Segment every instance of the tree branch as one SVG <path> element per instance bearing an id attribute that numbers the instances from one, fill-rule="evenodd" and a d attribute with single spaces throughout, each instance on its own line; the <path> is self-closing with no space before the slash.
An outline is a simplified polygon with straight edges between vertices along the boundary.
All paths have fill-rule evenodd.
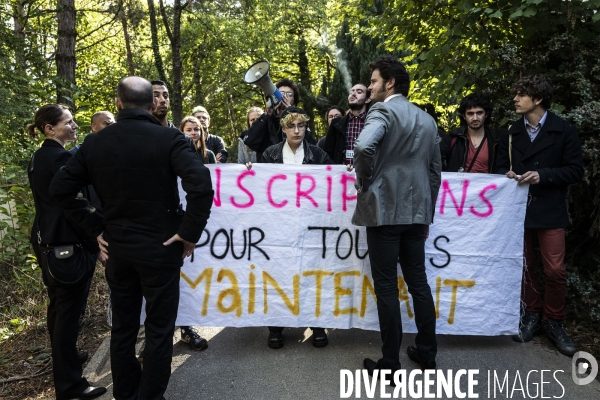
<path id="1" fill-rule="evenodd" d="M 164 4 L 163 0 L 159 0 L 159 5 L 160 11 L 163 21 L 164 26 L 168 37 L 172 44 L 174 40 L 173 35 L 171 31 L 169 26 L 169 22 L 164 5 Z"/>

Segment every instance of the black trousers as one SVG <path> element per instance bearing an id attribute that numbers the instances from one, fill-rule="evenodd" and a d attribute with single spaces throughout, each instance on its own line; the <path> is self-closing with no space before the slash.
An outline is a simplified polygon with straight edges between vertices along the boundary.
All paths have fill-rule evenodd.
<path id="1" fill-rule="evenodd" d="M 86 280 L 79 287 L 65 288 L 47 287 L 49 302 L 47 312 L 47 327 L 50 335 L 53 364 L 53 376 L 56 395 L 57 400 L 69 399 L 76 397 L 88 387 L 89 383 L 82 375 L 82 364 L 79 360 L 76 344 L 78 333 L 78 323 L 81 309 L 87 295 L 86 288 Z M 33 244 L 34 251 L 39 260 L 41 260 L 41 253 L 39 245 Z M 48 285 L 47 272 L 41 262 L 44 284 Z M 95 258 L 89 253 L 88 262 L 95 262 Z"/>
<path id="2" fill-rule="evenodd" d="M 161 400 L 167 388 L 171 373 L 171 365 L 173 349 L 173 336 L 179 301 L 179 288 L 180 268 L 150 268 L 110 256 L 106 265 L 106 277 L 111 291 L 112 313 L 112 324 L 110 348 L 111 366 L 114 387 L 113 395 L 116 400 L 140 399 L 147 400 Z M 140 325 L 140 316 L 143 296 L 146 300 L 146 319 L 144 323 L 146 340 L 143 371 L 135 355 L 135 346 Z"/>
<path id="3" fill-rule="evenodd" d="M 379 362 L 379 368 L 385 368 L 394 370 L 401 369 L 399 355 L 403 335 L 399 298 L 397 262 L 399 261 L 408 290 L 412 298 L 416 324 L 418 331 L 415 342 L 418 350 L 423 361 L 435 360 L 437 352 L 435 309 L 430 287 L 428 283 L 425 268 L 425 236 L 427 229 L 426 225 L 412 224 L 414 225 L 389 225 L 374 227 L 367 227 L 367 242 L 377 304 L 381 337 L 383 342 L 382 349 L 383 358 Z"/>

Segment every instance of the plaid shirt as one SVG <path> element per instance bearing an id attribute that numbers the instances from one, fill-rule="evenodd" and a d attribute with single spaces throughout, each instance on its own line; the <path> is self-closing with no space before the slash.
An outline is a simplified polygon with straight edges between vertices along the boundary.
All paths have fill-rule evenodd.
<path id="1" fill-rule="evenodd" d="M 353 154 L 355 142 L 362 130 L 364 126 L 366 115 L 366 111 L 355 116 L 353 113 L 349 113 L 349 118 L 346 131 L 346 155 L 349 151 L 353 152 L 350 154 Z M 353 164 L 353 157 L 345 157 L 347 164 Z"/>

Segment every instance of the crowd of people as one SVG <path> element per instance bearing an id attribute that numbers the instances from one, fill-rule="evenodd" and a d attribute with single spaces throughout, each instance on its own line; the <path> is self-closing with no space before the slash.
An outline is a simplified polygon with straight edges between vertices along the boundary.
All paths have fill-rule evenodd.
<path id="1" fill-rule="evenodd" d="M 415 345 L 407 347 L 407 356 L 424 369 L 435 369 L 437 350 L 435 308 L 425 269 L 425 244 L 434 215 L 442 171 L 501 174 L 529 186 L 524 235 L 523 308 L 516 341 L 525 342 L 544 332 L 565 355 L 573 355 L 577 349 L 564 330 L 566 282 L 565 275 L 565 228 L 568 224 L 566 188 L 584 177 L 582 154 L 576 128 L 550 111 L 553 91 L 550 81 L 539 75 L 523 77 L 513 84 L 515 111 L 523 117 L 502 134 L 491 126 L 492 106 L 484 94 L 472 93 L 461 100 L 458 110 L 461 126 L 441 136 L 434 117 L 407 99 L 410 82 L 405 66 L 393 56 L 383 56 L 371 62 L 371 82 L 353 84 L 348 96 L 348 112 L 335 105 L 326 111 L 327 132 L 318 143 L 308 124 L 309 116 L 299 105 L 299 87 L 288 77 L 275 83 L 282 96 L 281 102 L 264 110 L 255 106 L 247 111 L 247 128 L 238 139 L 238 161 L 250 169 L 254 163 L 313 164 L 342 164 L 356 171 L 357 201 L 352 223 L 366 228 L 370 264 L 373 277 L 382 342 L 382 357 L 376 361 L 366 357 L 363 366 L 371 374 L 378 369 L 399 370 L 402 324 L 398 298 L 397 271 L 398 262 L 412 298 L 417 329 Z M 82 366 L 88 355 L 77 351 L 76 340 L 97 259 L 105 265 L 112 307 L 110 355 L 115 399 L 162 399 L 168 385 L 179 296 L 179 270 L 184 258 L 191 255 L 208 220 L 214 194 L 207 164 L 226 163 L 230 158 L 222 138 L 210 133 L 210 115 L 205 107 L 198 106 L 176 126 L 166 118 L 170 107 L 169 92 L 165 82 L 127 76 L 117 84 L 116 118 L 106 110 L 92 115 L 91 131 L 84 142 L 67 151 L 64 145 L 75 140 L 77 126 L 68 108 L 50 103 L 39 108 L 28 131 L 31 136 L 43 135 L 45 140 L 30 162 L 29 177 L 37 211 L 30 241 L 40 262 L 49 299 L 47 323 L 52 347 L 54 382 L 57 399 L 92 399 L 105 393 L 105 388 L 92 386 L 82 375 Z M 209 343 L 192 327 L 181 326 L 181 339 L 196 351 L 206 349 Z M 145 347 L 137 360 L 135 350 L 143 297 L 146 301 Z M 539 243 L 545 280 L 544 300 L 537 287 L 533 247 Z M 270 325 L 267 345 L 275 350 L 284 346 L 283 327 Z M 329 343 L 325 327 L 312 327 L 314 347 L 324 347 Z M 183 211 L 178 191 L 177 176 L 186 194 L 187 206 Z"/>

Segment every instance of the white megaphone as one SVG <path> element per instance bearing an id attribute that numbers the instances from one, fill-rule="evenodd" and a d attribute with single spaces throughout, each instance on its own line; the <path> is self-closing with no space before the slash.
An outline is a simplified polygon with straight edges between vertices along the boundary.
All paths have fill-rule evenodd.
<path id="1" fill-rule="evenodd" d="M 269 77 L 270 63 L 264 59 L 253 64 L 244 74 L 244 81 L 249 84 L 253 84 L 261 88 L 265 96 L 266 102 L 266 107 L 273 108 L 279 104 L 282 100 L 282 93 L 278 90 Z"/>

